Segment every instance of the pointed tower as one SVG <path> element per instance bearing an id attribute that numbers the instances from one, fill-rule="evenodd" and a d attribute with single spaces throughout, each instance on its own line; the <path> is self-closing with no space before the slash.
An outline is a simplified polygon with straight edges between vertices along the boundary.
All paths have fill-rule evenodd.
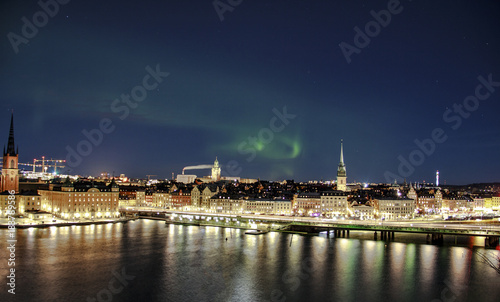
<path id="1" fill-rule="evenodd" d="M 410 189 L 407 195 L 409 199 L 413 199 L 415 202 L 416 205 L 417 203 L 418 197 L 416 192 L 411 183 L 410 184 Z"/>
<path id="2" fill-rule="evenodd" d="M 346 191 L 346 170 L 344 162 L 343 153 L 343 140 L 341 140 L 341 141 L 340 162 L 338 167 L 337 176 L 337 190 L 344 191 Z"/>
<path id="3" fill-rule="evenodd" d="M 1 191 L 3 192 L 7 190 L 14 190 L 17 194 L 19 191 L 19 185 L 18 162 L 18 152 L 15 147 L 14 140 L 14 135 L 13 112 L 11 118 L 9 135 L 6 149 L 4 145 L 3 159 L 3 163 L 1 185 Z"/>
<path id="4" fill-rule="evenodd" d="M 219 163 L 216 156 L 216 159 L 212 168 L 212 179 L 215 183 L 215 181 L 219 181 L 221 178 L 221 166 L 220 168 Z"/>

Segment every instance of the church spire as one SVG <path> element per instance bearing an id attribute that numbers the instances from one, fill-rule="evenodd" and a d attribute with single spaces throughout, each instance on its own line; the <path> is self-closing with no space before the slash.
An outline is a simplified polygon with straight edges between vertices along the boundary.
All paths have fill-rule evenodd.
<path id="1" fill-rule="evenodd" d="M 4 144 L 3 162 L 1 182 L 1 192 L 14 190 L 16 193 L 19 192 L 19 184 L 18 161 L 18 154 L 15 149 L 14 136 L 13 111 L 12 111 L 10 126 L 9 136 L 7 146 L 6 148 Z"/>
<path id="2" fill-rule="evenodd" d="M 344 162 L 343 153 L 343 140 L 341 140 L 340 160 L 338 167 L 337 174 L 337 190 L 341 191 L 345 191 L 347 190 L 347 186 L 346 179 L 347 178 L 346 174 L 346 170 Z"/>
<path id="3" fill-rule="evenodd" d="M 341 139 L 341 146 L 340 159 L 340 163 L 343 164 L 344 164 L 343 153 L 343 139 Z"/>
<path id="4" fill-rule="evenodd" d="M 341 140 L 341 146 L 340 157 L 340 161 L 339 163 L 337 176 L 344 177 L 346 177 L 346 170 L 344 162 L 343 151 L 343 140 Z"/>
<path id="5" fill-rule="evenodd" d="M 14 138 L 14 130 L 13 117 L 13 113 L 12 111 L 11 117 L 10 128 L 8 142 L 6 151 L 4 146 L 4 157 L 5 155 L 16 156 L 17 154 L 17 153 L 15 149 Z"/>

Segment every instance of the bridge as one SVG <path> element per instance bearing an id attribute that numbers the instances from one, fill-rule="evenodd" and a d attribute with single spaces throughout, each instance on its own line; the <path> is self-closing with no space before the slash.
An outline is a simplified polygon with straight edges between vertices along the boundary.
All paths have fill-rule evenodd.
<path id="1" fill-rule="evenodd" d="M 374 239 L 376 240 L 380 234 L 380 239 L 395 239 L 395 233 L 427 234 L 427 241 L 433 243 L 442 243 L 444 239 L 444 235 L 459 236 L 478 236 L 485 237 L 485 247 L 495 247 L 499 245 L 500 232 L 497 228 L 478 226 L 479 229 L 470 228 L 468 225 L 446 224 L 439 226 L 432 224 L 427 225 L 423 223 L 416 224 L 405 222 L 398 225 L 376 223 L 358 224 L 356 220 L 354 223 L 330 224 L 315 224 L 310 222 L 306 223 L 302 222 L 295 222 L 289 225 L 290 230 L 314 233 L 326 232 L 328 238 L 332 234 L 336 237 L 349 237 L 350 231 L 369 231 L 374 232 Z"/>
<path id="2" fill-rule="evenodd" d="M 139 214 L 139 216 L 163 218 L 170 223 L 176 223 L 198 225 L 208 225 L 226 227 L 255 228 L 266 228 L 272 230 L 315 234 L 326 232 L 326 237 L 349 237 L 351 232 L 356 231 L 373 232 L 374 239 L 394 239 L 396 233 L 410 233 L 427 235 L 427 241 L 436 244 L 442 243 L 444 236 L 475 236 L 485 237 L 485 247 L 494 248 L 499 245 L 500 231 L 500 222 L 473 222 L 469 223 L 457 222 L 410 220 L 398 221 L 382 221 L 340 220 L 306 217 L 281 216 L 265 215 L 227 214 L 192 212 L 176 211 L 152 208 L 148 209 L 135 209 L 123 210 L 124 212 Z"/>

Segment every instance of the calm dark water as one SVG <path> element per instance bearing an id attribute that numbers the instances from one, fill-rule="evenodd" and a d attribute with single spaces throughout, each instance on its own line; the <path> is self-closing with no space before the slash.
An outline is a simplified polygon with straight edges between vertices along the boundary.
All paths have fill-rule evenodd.
<path id="1" fill-rule="evenodd" d="M 8 294 L 5 281 L 1 285 L 0 301 L 476 301 L 500 301 L 500 275 L 486 265 L 468 247 L 438 246 L 417 243 L 372 241 L 371 234 L 355 236 L 333 239 L 277 233 L 256 236 L 246 235 L 241 230 L 207 227 L 167 225 L 160 221 L 139 220 L 125 224 L 117 224 L 17 230 L 16 260 L 16 296 Z M 6 250 L 7 230 L 0 230 L 0 271 L 2 278 L 7 279 L 8 257 Z M 499 251 L 474 247 L 478 251 L 499 255 Z"/>

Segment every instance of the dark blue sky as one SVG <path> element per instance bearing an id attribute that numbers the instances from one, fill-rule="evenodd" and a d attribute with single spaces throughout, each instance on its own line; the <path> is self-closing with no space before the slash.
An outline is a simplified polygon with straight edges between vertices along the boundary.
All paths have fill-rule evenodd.
<path id="1" fill-rule="evenodd" d="M 153 174 L 163 178 L 180 173 L 184 166 L 212 163 L 217 156 L 222 165 L 233 163 L 223 174 L 266 179 L 327 180 L 335 178 L 339 157 L 340 140 L 344 138 L 344 152 L 348 181 L 379 182 L 401 177 L 413 182 L 433 182 L 435 171 L 440 170 L 441 183 L 457 184 L 500 181 L 500 86 L 500 3 L 495 1 L 396 1 L 220 1 L 233 10 L 218 13 L 211 1 L 75 1 L 48 7 L 53 17 L 47 16 L 36 1 L 12 1 L 0 3 L 0 21 L 2 32 L 0 76 L 1 100 L 0 139 L 7 143 L 10 109 L 14 109 L 16 142 L 19 146 L 21 163 L 43 156 L 61 159 L 68 157 L 68 148 L 88 154 L 73 163 L 70 173 L 95 175 L 103 171 L 137 177 Z M 113 130 L 103 134 L 100 143 L 88 150 L 89 143 L 82 131 L 96 128 L 107 121 Z M 142 86 L 148 67 L 169 73 L 156 84 L 153 76 L 147 79 L 148 91 Z M 143 101 L 123 103 L 120 96 L 132 93 Z M 36 34 L 27 27 L 23 30 L 23 17 L 32 22 L 35 15 Z M 355 26 L 369 36 L 356 38 Z M 347 60 L 340 46 L 353 52 Z M 372 10 L 379 15 L 385 27 L 371 14 Z M 209 173 L 205 170 L 191 172 L 202 175 Z M 414 140 L 424 142 L 420 149 Z"/>

